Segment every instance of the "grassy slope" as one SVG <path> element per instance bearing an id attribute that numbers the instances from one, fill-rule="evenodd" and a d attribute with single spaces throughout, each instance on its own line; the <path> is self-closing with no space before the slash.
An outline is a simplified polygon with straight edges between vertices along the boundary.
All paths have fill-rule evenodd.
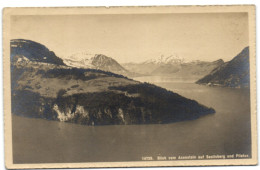
<path id="1" fill-rule="evenodd" d="M 71 95 L 79 93 L 98 92 L 108 90 L 108 86 L 118 86 L 138 83 L 138 82 L 124 78 L 123 76 L 117 76 L 116 74 L 108 75 L 106 72 L 89 69 L 77 69 L 69 67 L 50 64 L 32 62 L 24 65 L 15 65 L 16 74 L 18 75 L 23 74 L 19 78 L 18 83 L 14 86 L 16 90 L 27 90 L 38 93 L 42 96 L 47 97 L 53 98 L 57 97 L 57 93 L 62 89 L 66 90 L 65 95 Z M 14 75 L 13 77 L 19 77 Z"/>

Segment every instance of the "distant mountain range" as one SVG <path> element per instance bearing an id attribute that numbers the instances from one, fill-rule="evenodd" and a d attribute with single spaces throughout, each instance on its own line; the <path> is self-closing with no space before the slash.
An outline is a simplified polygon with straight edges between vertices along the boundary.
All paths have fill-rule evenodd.
<path id="1" fill-rule="evenodd" d="M 11 40 L 11 59 L 12 63 L 17 62 L 21 63 L 38 62 L 79 68 L 90 69 L 96 69 L 111 72 L 129 77 L 142 76 L 168 76 L 192 80 L 199 80 L 195 83 L 219 86 L 234 87 L 249 87 L 249 48 L 247 47 L 232 60 L 226 63 L 221 59 L 211 62 L 201 61 L 197 60 L 195 61 L 187 62 L 182 58 L 176 55 L 166 56 L 161 56 L 155 59 L 151 59 L 141 63 L 128 63 L 120 64 L 112 58 L 102 54 L 91 54 L 84 52 L 74 54 L 62 59 L 60 57 L 56 56 L 54 52 L 49 50 L 48 48 L 41 44 L 33 41 L 22 39 Z"/>
<path id="2" fill-rule="evenodd" d="M 166 76 L 173 76 L 196 80 L 206 75 L 216 68 L 224 63 L 222 59 L 215 61 L 211 62 L 199 61 L 185 62 L 183 58 L 181 58 L 176 55 L 167 56 L 163 56 L 163 55 L 156 59 L 151 59 L 141 63 L 128 63 L 120 64 L 115 60 L 102 54 L 90 54 L 86 52 L 82 52 L 80 53 L 76 53 L 65 58 L 63 60 L 65 64 L 72 67 L 83 68 L 100 69 L 100 70 L 112 72 L 130 77 L 141 76 L 147 76 L 145 75 L 151 76 L 155 75 Z"/>
<path id="3" fill-rule="evenodd" d="M 145 75 L 152 75 L 171 76 L 180 77 L 189 79 L 193 79 L 195 80 L 200 78 L 206 75 L 216 68 L 225 63 L 222 59 L 221 59 L 211 62 L 202 61 L 196 60 L 198 61 L 185 62 L 184 59 L 179 58 L 179 57 L 175 58 L 174 56 L 169 56 L 171 57 L 161 57 L 157 59 L 153 60 L 149 60 L 141 63 L 125 63 L 121 65 L 125 67 L 125 68 L 134 72 L 139 73 Z"/>
<path id="4" fill-rule="evenodd" d="M 249 47 L 246 47 L 236 56 L 230 61 L 223 64 L 212 71 L 212 72 L 196 82 L 196 83 L 201 84 L 203 84 L 211 86 L 220 86 L 229 87 L 244 88 L 248 88 L 250 85 L 250 77 L 249 56 Z"/>
<path id="5" fill-rule="evenodd" d="M 154 59 L 150 59 L 142 63 L 145 64 L 156 64 L 160 65 L 171 64 L 180 64 L 184 63 L 184 59 L 179 57 L 178 55 L 174 55 L 166 56 L 162 55 L 158 58 Z"/>
<path id="6" fill-rule="evenodd" d="M 12 83 L 11 87 L 12 91 L 12 113 L 23 116 L 47 119 L 89 125 L 138 124 L 163 123 L 169 123 L 195 119 L 207 114 L 214 113 L 214 109 L 204 106 L 193 100 L 188 99 L 173 92 L 151 84 L 138 82 L 117 74 L 96 69 L 89 69 L 67 66 L 56 56 L 44 46 L 38 43 L 26 40 L 12 40 L 11 43 L 11 79 Z M 107 61 L 107 58 L 102 56 L 94 56 L 90 63 L 97 66 L 103 67 L 103 61 Z M 109 60 L 116 66 L 121 69 L 113 60 Z M 28 45 L 27 42 L 36 45 Z M 38 54 L 36 51 L 43 52 Z"/>

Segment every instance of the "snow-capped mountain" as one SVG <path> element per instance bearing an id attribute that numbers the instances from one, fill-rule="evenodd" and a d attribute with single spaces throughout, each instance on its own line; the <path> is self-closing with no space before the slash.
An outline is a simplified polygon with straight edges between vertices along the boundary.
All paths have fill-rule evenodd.
<path id="1" fill-rule="evenodd" d="M 66 65 L 79 68 L 93 68 L 91 57 L 92 58 L 96 55 L 94 54 L 90 54 L 86 52 L 81 52 L 83 53 L 78 53 L 72 54 L 72 55 L 65 58 L 63 60 Z"/>
<path id="2" fill-rule="evenodd" d="M 65 64 L 72 67 L 83 68 L 99 69 L 100 70 L 112 72 L 119 74 L 128 75 L 129 73 L 129 71 L 127 70 L 118 63 L 117 61 L 110 57 L 106 56 L 102 54 L 90 54 L 86 52 L 82 52 L 80 53 L 76 53 L 70 56 L 65 58 L 64 61 Z"/>
<path id="3" fill-rule="evenodd" d="M 180 64 L 184 63 L 184 59 L 182 58 L 177 55 L 173 55 L 167 56 L 161 55 L 159 58 L 147 60 L 148 61 L 142 62 L 145 64 L 151 64 L 149 63 L 158 64 Z"/>
<path id="4" fill-rule="evenodd" d="M 211 61 L 202 61 L 198 60 L 192 61 L 188 61 L 176 55 L 172 55 L 167 57 L 163 55 L 156 59 L 151 59 L 141 63 L 124 63 L 123 65 L 126 69 L 136 73 L 138 73 L 146 75 L 153 75 L 168 76 L 172 76 L 190 79 L 197 79 L 204 76 L 208 74 L 214 69 L 218 67 L 224 63 L 224 61 L 220 59 L 221 60 Z"/>

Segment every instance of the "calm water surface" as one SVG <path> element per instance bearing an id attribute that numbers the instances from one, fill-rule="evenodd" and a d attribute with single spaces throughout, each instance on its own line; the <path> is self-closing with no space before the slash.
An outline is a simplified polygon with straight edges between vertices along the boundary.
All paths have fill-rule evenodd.
<path id="1" fill-rule="evenodd" d="M 209 87 L 195 84 L 190 81 L 186 81 L 156 77 L 139 77 L 138 80 L 151 82 L 180 94 L 185 97 L 193 99 L 206 106 L 212 107 L 216 110 L 215 114 L 205 116 L 195 120 L 170 124 L 140 125 L 127 125 L 95 126 L 95 127 L 38 119 L 26 118 L 13 115 L 13 145 L 14 163 L 35 163 L 84 162 L 125 161 L 141 161 L 142 156 L 180 156 L 208 154 L 234 154 L 238 153 L 250 155 L 251 146 L 250 125 L 250 99 L 249 90 L 214 87 Z"/>

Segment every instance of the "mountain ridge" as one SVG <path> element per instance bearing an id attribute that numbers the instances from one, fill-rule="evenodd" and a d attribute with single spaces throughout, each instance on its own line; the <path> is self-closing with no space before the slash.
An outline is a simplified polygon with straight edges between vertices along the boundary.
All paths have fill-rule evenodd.
<path id="1" fill-rule="evenodd" d="M 64 61 L 68 66 L 80 68 L 85 68 L 98 69 L 124 75 L 128 76 L 132 76 L 136 74 L 126 69 L 122 66 L 115 60 L 114 59 L 103 54 L 90 54 L 86 52 L 79 52 L 81 53 L 76 53 L 68 57 L 64 58 Z"/>
<path id="2" fill-rule="evenodd" d="M 41 44 L 31 40 L 19 39 L 12 39 L 10 43 L 11 53 L 11 61 L 14 59 L 16 55 L 23 56 L 27 58 L 32 61 L 48 63 L 60 65 L 65 65 L 63 62 L 63 60 L 57 56 L 56 56 L 54 52 L 49 50 L 47 47 Z"/>
<path id="3" fill-rule="evenodd" d="M 234 88 L 248 88 L 250 85 L 250 78 L 249 74 L 250 70 L 249 65 L 249 47 L 245 47 L 241 52 L 236 55 L 233 59 L 227 62 L 213 70 L 213 71 L 204 77 L 200 79 L 195 83 L 200 84 L 201 84 L 213 86 L 236 87 Z"/>
<path id="4" fill-rule="evenodd" d="M 179 64 L 184 63 L 185 60 L 177 55 L 173 55 L 167 56 L 162 55 L 158 58 L 150 59 L 143 62 L 141 63 L 143 64 L 147 64 L 151 63 L 158 64 Z"/>
<path id="5" fill-rule="evenodd" d="M 211 61 L 200 61 L 200 60 L 188 62 L 171 62 L 167 63 L 159 62 L 161 63 L 156 62 L 152 62 L 132 63 L 126 63 L 122 64 L 126 69 L 131 70 L 134 72 L 150 76 L 156 75 L 165 76 L 172 76 L 185 78 L 190 79 L 190 78 L 195 80 L 200 78 L 206 75 L 216 68 L 225 63 L 222 59 L 218 59 L 218 60 L 210 62 Z"/>

